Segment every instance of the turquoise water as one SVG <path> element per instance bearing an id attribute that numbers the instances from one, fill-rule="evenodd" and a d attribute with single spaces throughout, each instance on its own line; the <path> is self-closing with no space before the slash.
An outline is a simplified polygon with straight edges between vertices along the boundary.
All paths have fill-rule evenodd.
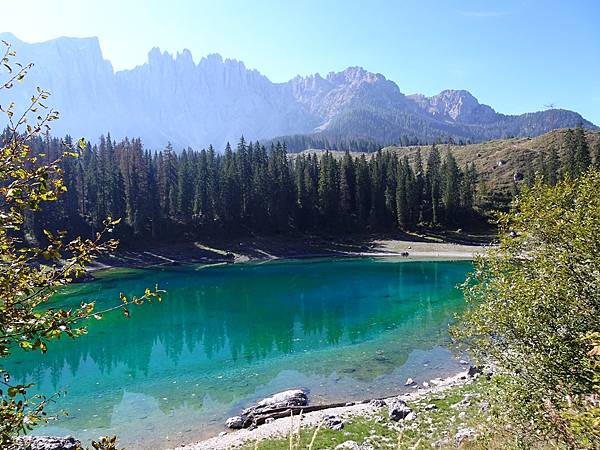
<path id="1" fill-rule="evenodd" d="M 157 269 L 113 271 L 94 282 L 74 286 L 57 301 L 66 306 L 93 299 L 102 308 L 117 303 L 120 290 L 131 296 L 156 283 L 168 291 L 163 302 L 132 308 L 130 320 L 117 313 L 90 324 L 89 334 L 75 341 L 66 339 L 52 343 L 47 354 L 16 353 L 9 366 L 14 378 L 35 383 L 38 391 L 48 394 L 59 391 L 68 392 L 52 409 L 69 411 L 69 415 L 37 431 L 41 434 L 72 434 L 84 440 L 117 433 L 126 448 L 166 448 L 211 436 L 222 430 L 224 420 L 257 399 L 287 388 L 303 387 L 310 390 L 311 403 L 372 398 L 403 391 L 406 378 L 413 377 L 417 382 L 459 371 L 460 365 L 447 348 L 449 342 L 447 326 L 464 305 L 457 286 L 473 266 L 470 262 L 413 262 L 367 258 L 342 260 L 325 259 L 216 266 L 186 266 Z"/>

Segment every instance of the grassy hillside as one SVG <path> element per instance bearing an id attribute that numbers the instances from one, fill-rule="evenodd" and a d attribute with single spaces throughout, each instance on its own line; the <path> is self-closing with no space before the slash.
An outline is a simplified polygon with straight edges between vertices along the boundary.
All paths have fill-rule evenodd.
<path id="1" fill-rule="evenodd" d="M 532 163 L 534 170 L 541 154 L 548 154 L 553 146 L 562 154 L 562 137 L 565 129 L 553 131 L 537 137 L 529 138 L 516 138 L 490 141 L 482 143 L 465 145 L 457 145 L 443 144 L 437 145 L 443 155 L 447 150 L 452 153 L 461 167 L 468 163 L 474 162 L 480 178 L 490 191 L 510 191 L 514 184 L 513 177 L 516 172 L 524 173 L 527 169 L 527 164 Z M 424 166 L 432 146 L 404 147 L 389 146 L 383 151 L 394 152 L 401 156 L 407 155 L 411 161 L 415 161 L 417 150 L 421 151 Z M 600 132 L 586 131 L 587 139 L 591 149 L 600 138 Z M 302 153 L 322 152 L 324 150 L 306 150 Z M 342 156 L 343 152 L 337 151 L 333 153 Z"/>

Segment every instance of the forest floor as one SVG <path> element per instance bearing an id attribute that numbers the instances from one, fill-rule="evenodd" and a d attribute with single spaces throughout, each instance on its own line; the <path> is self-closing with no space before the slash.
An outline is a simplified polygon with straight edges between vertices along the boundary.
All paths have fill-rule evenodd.
<path id="1" fill-rule="evenodd" d="M 101 258 L 93 265 L 91 269 L 103 269 L 113 267 L 140 267 L 194 263 L 233 263 L 270 260 L 327 257 L 400 257 L 410 260 L 445 259 L 471 259 L 477 255 L 483 254 L 493 242 L 495 237 L 492 233 L 482 234 L 470 234 L 459 231 L 453 232 L 428 231 L 411 234 L 398 232 L 370 234 L 350 234 L 343 237 L 309 234 L 297 234 L 224 238 L 208 238 L 191 241 L 154 244 L 137 248 L 121 248 L 114 254 Z"/>

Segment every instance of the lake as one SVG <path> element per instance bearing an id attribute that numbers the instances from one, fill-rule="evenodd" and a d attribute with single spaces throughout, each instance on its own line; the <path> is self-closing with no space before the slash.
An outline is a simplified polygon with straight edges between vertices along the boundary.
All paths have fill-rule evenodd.
<path id="1" fill-rule="evenodd" d="M 285 389 L 299 387 L 308 389 L 310 403 L 358 400 L 396 394 L 411 389 L 403 385 L 409 376 L 418 382 L 455 373 L 464 368 L 449 350 L 448 325 L 464 306 L 461 292 L 456 287 L 473 267 L 470 261 L 438 261 L 430 262 L 359 258 L 298 260 L 213 266 L 180 266 L 156 269 L 115 269 L 102 274 L 99 280 L 70 287 L 57 300 L 63 307 L 97 299 L 99 309 L 118 303 L 118 293 L 139 294 L 156 283 L 168 292 L 161 303 L 132 307 L 129 319 L 118 313 L 90 323 L 89 334 L 77 340 L 65 339 L 51 343 L 48 354 L 16 352 L 7 366 L 17 380 L 36 383 L 35 391 L 50 394 L 57 391 L 67 391 L 49 411 L 67 410 L 70 415 L 37 430 L 39 434 L 70 434 L 84 440 L 117 433 L 126 448 L 165 448 L 209 437 L 223 430 L 224 420 L 257 399 Z"/>

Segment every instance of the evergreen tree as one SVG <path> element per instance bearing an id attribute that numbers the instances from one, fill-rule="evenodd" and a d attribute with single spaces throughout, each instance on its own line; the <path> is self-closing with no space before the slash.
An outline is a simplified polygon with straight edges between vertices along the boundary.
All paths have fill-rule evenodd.
<path id="1" fill-rule="evenodd" d="M 572 179 L 576 178 L 578 174 L 578 169 L 576 160 L 577 144 L 576 146 L 574 131 L 571 129 L 569 129 L 564 132 L 562 145 L 563 149 L 563 173 Z"/>
<path id="2" fill-rule="evenodd" d="M 425 220 L 433 225 L 438 224 L 440 220 L 441 194 L 441 160 L 439 152 L 435 144 L 433 144 L 427 163 L 426 182 L 426 187 L 425 191 L 426 197 L 424 212 Z"/>
<path id="3" fill-rule="evenodd" d="M 461 175 L 460 170 L 453 155 L 448 151 L 444 160 L 441 171 L 442 188 L 441 186 L 445 223 L 450 224 L 455 224 L 457 221 L 457 216 L 459 212 L 460 202 L 460 193 Z"/>
<path id="4" fill-rule="evenodd" d="M 593 154 L 594 158 L 593 162 L 594 166 L 596 169 L 600 169 L 600 139 L 597 139 L 594 145 L 593 150 Z"/>
<path id="5" fill-rule="evenodd" d="M 576 128 L 573 136 L 573 140 L 575 149 L 575 165 L 576 175 L 578 176 L 584 173 L 592 164 L 589 148 L 585 134 L 585 131 L 580 123 Z"/>
<path id="6" fill-rule="evenodd" d="M 557 151 L 555 146 L 551 146 L 549 157 L 545 161 L 544 169 L 543 173 L 544 181 L 551 186 L 555 186 L 560 176 L 560 159 Z"/>

